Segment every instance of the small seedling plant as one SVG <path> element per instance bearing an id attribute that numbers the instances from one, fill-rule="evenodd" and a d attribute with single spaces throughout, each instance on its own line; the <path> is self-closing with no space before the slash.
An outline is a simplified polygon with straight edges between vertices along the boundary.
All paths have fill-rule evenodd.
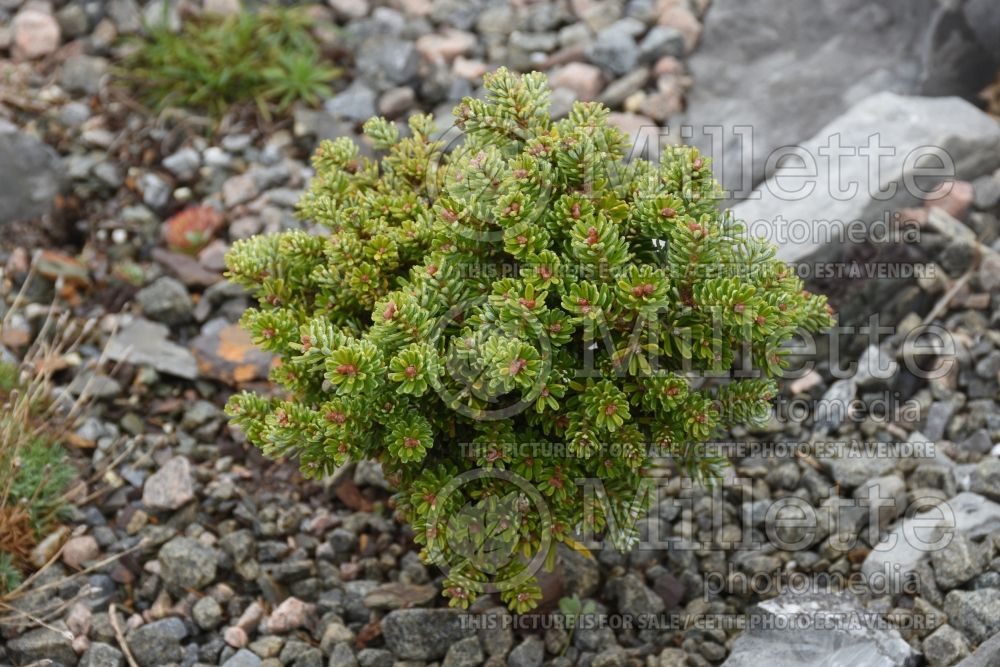
<path id="1" fill-rule="evenodd" d="M 406 134 L 382 117 L 370 120 L 363 130 L 381 157 L 369 161 L 349 138 L 322 142 L 313 160 L 317 174 L 298 208 L 302 217 L 318 224 L 322 233 L 293 231 L 239 241 L 228 255 L 229 278 L 253 291 L 259 302 L 241 321 L 257 344 L 279 356 L 272 378 L 284 395 L 236 394 L 227 407 L 250 441 L 274 457 L 297 457 L 306 475 L 320 477 L 354 460 L 378 460 L 397 491 L 395 506 L 412 527 L 423 557 L 445 570 L 444 592 L 453 606 L 466 607 L 485 591 L 493 591 L 517 613 L 533 609 L 542 595 L 534 573 L 553 564 L 559 542 L 578 547 L 576 535 L 609 532 L 615 547 L 632 549 L 652 458 L 670 455 L 680 472 L 709 480 L 719 475 L 724 461 L 706 454 L 702 444 L 736 424 L 768 413 L 790 339 L 798 330 L 817 330 L 832 321 L 824 298 L 809 293 L 768 242 L 748 237 L 740 223 L 717 206 L 719 191 L 708 160 L 691 147 L 669 146 L 656 163 L 627 157 L 627 137 L 609 124 L 607 108 L 578 101 L 563 120 L 550 117 L 547 79 L 537 72 L 518 76 L 503 69 L 485 77 L 486 99 L 464 99 L 453 112 L 460 141 L 446 143 L 427 116 L 412 116 Z M 603 493 L 588 495 L 579 480 L 596 480 Z"/>

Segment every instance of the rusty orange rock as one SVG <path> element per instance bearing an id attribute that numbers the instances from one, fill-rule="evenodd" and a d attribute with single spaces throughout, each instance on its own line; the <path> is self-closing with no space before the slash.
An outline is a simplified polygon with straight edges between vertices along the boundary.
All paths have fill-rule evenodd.
<path id="1" fill-rule="evenodd" d="M 205 205 L 187 208 L 170 218 L 164 225 L 164 239 L 169 247 L 173 250 L 192 255 L 196 254 L 212 240 L 217 230 L 223 221 L 223 215 L 213 207 Z"/>
<path id="2" fill-rule="evenodd" d="M 236 385 L 267 377 L 273 359 L 272 355 L 256 347 L 251 340 L 250 335 L 236 324 L 230 324 L 205 331 L 191 342 L 191 349 L 196 359 L 201 373 L 206 376 L 232 385 Z"/>

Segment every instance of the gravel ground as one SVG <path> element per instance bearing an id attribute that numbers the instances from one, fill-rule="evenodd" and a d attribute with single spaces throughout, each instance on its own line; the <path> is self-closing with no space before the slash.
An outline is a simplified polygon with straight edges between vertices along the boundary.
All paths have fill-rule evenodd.
<path id="1" fill-rule="evenodd" d="M 498 65 L 549 71 L 557 115 L 575 98 L 603 100 L 626 131 L 679 117 L 692 82 L 685 63 L 699 43 L 703 2 L 590 1 L 521 3 L 333 0 L 315 10 L 337 22 L 347 75 L 322 109 L 297 109 L 290 119 L 265 125 L 235 114 L 208 140 L 196 115 L 152 120 L 108 85 L 117 35 L 137 32 L 141 19 L 161 16 L 159 2 L 0 2 L 0 64 L 7 82 L 0 94 L 0 200 L 13 211 L 0 225 L 5 284 L 19 289 L 33 262 L 38 274 L 25 293 L 29 302 L 2 331 L 2 355 L 19 355 L 36 333 L 51 303 L 97 323 L 92 339 L 67 361 L 59 389 L 92 395 L 90 407 L 73 429 L 72 458 L 80 473 L 67 526 L 39 544 L 34 558 L 57 560 L 18 598 L 0 627 L 0 665 L 191 665 L 328 667 L 501 667 L 647 667 L 811 664 L 832 655 L 830 665 L 954 665 L 975 651 L 980 665 L 1000 664 L 1000 307 L 999 174 L 988 175 L 904 216 L 925 231 L 904 256 L 927 276 L 906 282 L 880 309 L 896 313 L 896 332 L 871 341 L 859 333 L 840 342 L 857 371 L 839 374 L 828 362 L 784 383 L 775 416 L 767 425 L 730 434 L 740 444 L 728 482 L 712 490 L 673 479 L 662 487 L 656 510 L 639 524 L 649 546 L 624 555 L 602 548 L 590 560 L 567 550 L 550 586 L 556 597 L 578 595 L 593 620 L 570 631 L 540 614 L 516 624 L 494 599 L 482 599 L 465 619 L 442 606 L 440 572 L 420 564 L 410 528 L 394 519 L 388 486 L 376 465 L 360 465 L 325 483 L 305 482 L 291 464 L 266 461 L 227 426 L 220 405 L 238 388 L 263 384 L 271 361 L 236 326 L 248 296 L 222 279 L 223 256 L 232 240 L 301 226 L 292 209 L 311 174 L 307 159 L 318 138 L 357 134 L 359 123 L 376 112 L 398 119 L 417 111 L 445 114 L 461 96 L 476 93 L 482 73 Z M 883 621 L 811 632 L 765 623 L 742 630 L 738 620 L 788 617 L 805 608 L 858 618 L 869 611 Z M 904 534 L 938 507 L 951 508 L 954 539 L 930 555 L 903 539 L 873 550 L 880 540 Z M 212 238 L 195 257 L 169 250 L 170 234 L 202 221 Z M 813 533 L 777 522 L 779 508 L 804 508 L 820 517 Z M 928 323 L 948 331 L 953 350 L 909 333 Z M 823 590 L 852 576 L 862 581 L 848 598 Z M 919 378 L 912 365 L 940 367 L 936 378 Z M 229 12 L 237 3 L 206 0 L 205 6 Z M 888 572 L 895 586 L 873 586 L 878 572 Z M 839 285 L 841 305 L 849 304 L 853 285 Z M 777 455 L 766 454 L 769 442 L 788 445 Z M 785 596 L 777 582 L 806 589 Z M 850 404 L 851 414 L 820 408 Z M 625 620 L 661 619 L 648 627 Z"/>

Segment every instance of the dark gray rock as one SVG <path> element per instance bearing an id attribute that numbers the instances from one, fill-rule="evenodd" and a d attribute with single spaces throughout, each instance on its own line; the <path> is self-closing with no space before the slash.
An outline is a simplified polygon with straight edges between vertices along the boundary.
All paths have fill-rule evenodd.
<path id="1" fill-rule="evenodd" d="M 140 180 L 140 187 L 144 204 L 154 210 L 161 210 L 169 203 L 172 193 L 172 188 L 169 182 L 158 174 L 151 172 L 144 173 Z"/>
<path id="2" fill-rule="evenodd" d="M 93 642 L 79 659 L 78 667 L 121 667 L 124 663 L 124 657 L 121 651 L 117 648 L 108 644 L 97 642 Z"/>
<path id="3" fill-rule="evenodd" d="M 955 590 L 949 592 L 945 598 L 944 609 L 950 624 L 959 630 L 973 643 L 977 644 L 985 641 L 1000 631 L 1000 589 L 987 588 L 973 591 Z"/>
<path id="4" fill-rule="evenodd" d="M 923 46 L 925 57 L 918 90 L 921 94 L 939 96 L 954 95 L 974 100 L 977 91 L 993 81 L 995 71 L 1000 59 L 992 53 L 1000 36 L 1000 22 L 995 18 L 972 16 L 980 25 L 973 26 L 969 22 L 969 12 L 959 3 L 952 5 L 945 3 L 931 22 L 927 39 Z"/>
<path id="5" fill-rule="evenodd" d="M 957 445 L 964 451 L 982 454 L 986 454 L 992 449 L 993 444 L 988 431 L 985 429 L 978 429 Z"/>
<path id="6" fill-rule="evenodd" d="M 204 596 L 195 603 L 192 609 L 192 617 L 199 627 L 205 630 L 212 630 L 218 627 L 222 622 L 224 617 L 221 605 L 213 598 L 209 596 Z"/>
<path id="7" fill-rule="evenodd" d="M 377 91 L 382 92 L 394 87 L 407 84 L 416 76 L 419 63 L 419 55 L 413 43 L 393 37 L 379 36 L 366 40 L 361 46 L 357 59 L 357 67 L 359 72 Z"/>
<path id="8" fill-rule="evenodd" d="M 664 26 L 654 26 L 639 43 L 639 62 L 645 64 L 652 64 L 661 58 L 666 56 L 683 57 L 685 49 L 684 38 L 681 32 L 675 28 Z"/>
<path id="9" fill-rule="evenodd" d="M 360 80 L 355 80 L 349 87 L 338 93 L 331 99 L 327 100 L 324 104 L 324 110 L 335 119 L 344 120 L 360 123 L 375 115 L 375 107 L 376 93 Z"/>
<path id="10" fill-rule="evenodd" d="M 637 574 L 629 573 L 623 576 L 612 578 L 609 582 L 607 588 L 610 597 L 616 601 L 618 612 L 634 619 L 641 617 L 650 617 L 664 611 L 665 605 L 661 597 L 649 588 Z"/>
<path id="11" fill-rule="evenodd" d="M 969 491 L 980 494 L 996 501 L 1000 501 L 1000 459 L 990 457 L 982 460 L 973 471 L 970 480 Z"/>
<path id="12" fill-rule="evenodd" d="M 544 653 L 545 649 L 543 640 L 537 636 L 532 635 L 527 637 L 511 651 L 507 658 L 507 667 L 540 667 L 544 659 Z"/>
<path id="13" fill-rule="evenodd" d="M 936 582 L 943 591 L 951 590 L 965 583 L 980 573 L 986 566 L 986 551 L 962 534 L 955 534 L 947 546 L 931 552 L 931 558 L 934 569 Z"/>
<path id="14" fill-rule="evenodd" d="M 478 637 L 468 637 L 455 643 L 449 648 L 443 661 L 441 667 L 476 667 L 482 663 L 484 659 L 483 650 L 480 641 Z"/>
<path id="15" fill-rule="evenodd" d="M 893 628 L 858 623 L 858 619 L 865 618 L 863 609 L 856 599 L 848 594 L 822 593 L 783 594 L 761 603 L 749 612 L 757 618 L 749 618 L 746 631 L 737 638 L 723 667 L 798 667 L 802 665 L 821 664 L 830 667 L 915 667 L 920 657 Z"/>
<path id="16" fill-rule="evenodd" d="M 444 657 L 453 643 L 474 634 L 472 628 L 463 628 L 460 614 L 447 609 L 407 609 L 393 611 L 382 619 L 382 628 L 387 647 L 399 658 L 406 660 L 435 660 Z"/>
<path id="17" fill-rule="evenodd" d="M 17 664 L 26 664 L 33 663 L 47 659 L 68 665 L 75 665 L 78 657 L 72 647 L 71 634 L 65 624 L 59 621 L 50 628 L 37 628 L 9 641 L 6 646 L 10 656 Z"/>
<path id="18" fill-rule="evenodd" d="M 138 32 L 142 26 L 142 15 L 136 0 L 108 0 L 106 12 L 115 24 L 119 32 L 124 33 Z"/>
<path id="19" fill-rule="evenodd" d="M 178 618 L 172 617 L 149 623 L 129 632 L 126 639 L 133 655 L 141 667 L 161 667 L 166 664 L 180 662 L 182 655 L 181 641 L 188 635 L 187 630 L 183 622 Z"/>
<path id="20" fill-rule="evenodd" d="M 616 76 L 624 75 L 633 69 L 639 61 L 639 50 L 633 37 L 626 32 L 613 25 L 598 33 L 597 38 L 586 48 L 586 57 L 591 63 Z"/>
<path id="21" fill-rule="evenodd" d="M 351 648 L 350 644 L 346 642 L 341 642 L 334 645 L 330 653 L 327 667 L 358 667 L 358 661 L 356 656 Z"/>
<path id="22" fill-rule="evenodd" d="M 860 486 L 870 479 L 887 474 L 893 470 L 896 462 L 895 458 L 885 457 L 874 458 L 866 456 L 862 453 L 848 452 L 843 457 L 830 460 L 831 473 L 835 481 L 842 486 L 852 488 Z"/>
<path id="23" fill-rule="evenodd" d="M 504 657 L 514 645 L 514 636 L 511 621 L 511 615 L 505 607 L 495 607 L 482 612 L 484 618 L 489 620 L 479 629 L 478 636 L 481 646 L 489 657 Z"/>
<path id="24" fill-rule="evenodd" d="M 358 652 L 356 657 L 360 667 L 392 667 L 395 661 L 391 652 L 383 649 L 365 648 Z"/>
<path id="25" fill-rule="evenodd" d="M 625 667 L 628 663 L 628 655 L 624 649 L 617 646 L 613 646 L 602 651 L 595 656 L 592 663 L 592 667 Z M 720 645 L 709 642 L 702 645 L 702 652 L 705 653 L 705 647 L 710 645 L 715 647 L 713 660 L 721 660 L 725 655 L 725 650 Z"/>
<path id="26" fill-rule="evenodd" d="M 166 543 L 160 550 L 157 558 L 161 566 L 161 574 L 166 585 L 173 590 L 178 591 L 188 588 L 198 590 L 212 582 L 215 578 L 218 556 L 213 549 L 187 537 L 177 537 Z"/>
<path id="27" fill-rule="evenodd" d="M 57 153 L 46 144 L 30 134 L 20 131 L 4 121 L 0 121 L 0 223 L 40 218 L 52 212 L 54 199 L 62 190 L 66 183 L 65 171 Z"/>
<path id="28" fill-rule="evenodd" d="M 78 127 L 91 117 L 91 111 L 89 107 L 82 102 L 76 101 L 71 101 L 62 106 L 59 111 L 59 120 L 65 125 L 72 127 Z"/>
<path id="29" fill-rule="evenodd" d="M 987 210 L 991 209 L 1000 203 L 1000 173 L 996 173 L 982 176 L 973 181 L 974 191 L 974 204 L 977 209 L 983 210 Z"/>
<path id="30" fill-rule="evenodd" d="M 109 160 L 103 160 L 94 166 L 91 172 L 97 179 L 106 185 L 111 188 L 119 188 L 124 182 L 125 178 L 120 167 L 116 163 Z"/>
<path id="31" fill-rule="evenodd" d="M 826 391 L 816 409 L 814 418 L 817 428 L 832 431 L 841 425 L 846 419 L 849 413 L 848 409 L 857 394 L 857 383 L 851 378 L 845 378 L 836 381 Z"/>
<path id="32" fill-rule="evenodd" d="M 649 68 L 641 67 L 632 71 L 608 85 L 597 99 L 602 103 L 612 108 L 616 108 L 622 105 L 627 98 L 644 86 L 649 77 Z"/>
<path id="33" fill-rule="evenodd" d="M 934 441 L 939 440 L 943 437 L 951 418 L 955 411 L 955 404 L 950 401 L 936 401 L 929 407 L 925 425 L 921 430 L 928 439 Z"/>
<path id="34" fill-rule="evenodd" d="M 191 320 L 194 304 L 186 288 L 180 281 L 168 276 L 163 276 L 139 291 L 136 295 L 136 301 L 142 309 L 144 314 L 152 320 L 162 322 L 169 325 L 180 324 Z"/>
<path id="35" fill-rule="evenodd" d="M 922 649 L 930 667 L 947 667 L 953 664 L 970 653 L 968 642 L 962 634 L 950 625 L 944 624 L 923 640 Z"/>
<path id="36" fill-rule="evenodd" d="M 246 649 L 239 649 L 236 653 L 222 664 L 222 667 L 260 667 L 262 663 L 262 659 L 252 652 Z"/>
<path id="37" fill-rule="evenodd" d="M 72 3 L 65 6 L 56 13 L 56 18 L 63 36 L 70 38 L 74 38 L 84 34 L 88 30 L 89 22 L 86 11 L 79 3 Z"/>
<path id="38" fill-rule="evenodd" d="M 560 545 L 558 557 L 562 566 L 563 582 L 567 595 L 575 594 L 582 599 L 592 596 L 597 590 L 600 584 L 601 576 L 600 569 L 594 558 L 587 558 L 573 549 Z"/>
<path id="39" fill-rule="evenodd" d="M 686 653 L 683 649 L 677 648 L 665 648 L 660 654 L 657 661 L 658 667 L 687 667 L 689 664 Z"/>
<path id="40" fill-rule="evenodd" d="M 169 171 L 178 178 L 184 180 L 188 180 L 194 177 L 201 164 L 201 157 L 197 150 L 189 147 L 185 147 L 164 158 L 162 162 L 163 167 Z"/>
<path id="41" fill-rule="evenodd" d="M 864 388 L 875 386 L 890 386 L 892 380 L 898 372 L 900 366 L 893 358 L 887 345 L 881 345 L 871 344 L 862 354 L 859 358 L 856 373 L 853 379 L 858 386 Z"/>
<path id="42" fill-rule="evenodd" d="M 60 73 L 60 85 L 70 92 L 91 95 L 96 94 L 100 88 L 100 82 L 107 72 L 109 64 L 106 58 L 96 56 L 78 55 L 67 60 L 62 67 Z"/>

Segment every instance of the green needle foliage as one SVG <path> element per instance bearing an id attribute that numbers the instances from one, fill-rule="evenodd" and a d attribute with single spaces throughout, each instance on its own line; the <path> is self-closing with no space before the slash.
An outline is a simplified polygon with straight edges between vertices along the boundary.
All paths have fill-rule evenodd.
<path id="1" fill-rule="evenodd" d="M 682 471 L 707 480 L 719 475 L 723 461 L 706 456 L 699 446 L 734 423 L 767 414 L 788 341 L 799 329 L 816 330 L 832 322 L 825 299 L 803 291 L 801 282 L 764 240 L 747 238 L 740 223 L 717 208 L 718 189 L 706 159 L 691 147 L 668 147 L 658 163 L 626 159 L 626 137 L 606 123 L 608 110 L 597 103 L 577 103 L 565 120 L 550 119 L 547 80 L 539 73 L 518 76 L 502 69 L 486 77 L 487 100 L 465 99 L 453 112 L 465 141 L 451 149 L 434 136 L 430 116 L 413 116 L 405 139 L 396 126 L 380 118 L 369 120 L 364 131 L 383 156 L 371 163 L 347 137 L 322 143 L 313 160 L 317 172 L 299 212 L 325 229 L 320 235 L 296 231 L 238 241 L 228 256 L 229 277 L 254 292 L 260 303 L 242 321 L 257 344 L 281 357 L 272 377 L 286 392 L 282 398 L 243 393 L 233 396 L 227 410 L 249 439 L 271 457 L 297 456 L 306 475 L 321 476 L 350 461 L 378 459 L 397 490 L 397 507 L 412 524 L 424 558 L 447 569 L 445 592 L 453 606 L 466 606 L 485 590 L 498 590 L 509 607 L 523 613 L 542 597 L 534 572 L 553 561 L 558 541 L 577 547 L 574 535 L 608 533 L 617 547 L 632 547 L 647 471 L 654 456 L 673 455 Z M 599 480 L 607 494 L 588 500 L 580 479 Z"/>
<path id="2" fill-rule="evenodd" d="M 273 108 L 282 112 L 298 101 L 314 105 L 333 94 L 329 84 L 340 75 L 338 69 L 324 64 L 321 50 L 311 31 L 314 21 L 299 9 L 262 9 L 257 12 L 244 12 L 228 17 L 209 15 L 185 21 L 179 33 L 172 31 L 166 21 L 147 29 L 148 34 L 136 42 L 136 49 L 126 60 L 122 75 L 140 97 L 156 111 L 178 107 L 200 109 L 220 117 L 233 105 L 250 102 L 268 119 Z"/>

